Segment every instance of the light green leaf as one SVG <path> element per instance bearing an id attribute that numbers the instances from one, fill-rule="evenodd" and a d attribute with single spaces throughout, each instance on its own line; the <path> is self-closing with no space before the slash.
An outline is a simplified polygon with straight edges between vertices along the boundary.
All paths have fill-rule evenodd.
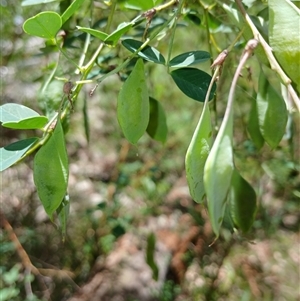
<path id="1" fill-rule="evenodd" d="M 77 11 L 84 2 L 86 0 L 74 0 L 71 4 L 65 11 L 62 15 L 61 17 L 62 21 L 62 25 L 63 24 Z"/>
<path id="2" fill-rule="evenodd" d="M 168 129 L 167 126 L 165 113 L 163 108 L 161 104 L 155 99 L 151 97 L 149 98 L 150 104 L 150 114 L 149 123 L 147 127 L 147 133 L 154 139 L 163 143 L 165 143 L 167 136 Z"/>
<path id="3" fill-rule="evenodd" d="M 261 71 L 260 73 L 258 90 L 257 97 L 257 106 L 258 120 L 261 133 L 265 141 L 273 148 L 277 146 L 281 140 L 285 132 L 286 125 L 288 116 L 287 115 L 287 111 L 285 103 L 283 99 L 274 89 L 270 84 L 263 72 Z"/>
<path id="4" fill-rule="evenodd" d="M 231 110 L 227 123 L 223 122 L 206 162 L 204 169 L 204 185 L 207 197 L 208 209 L 209 215 L 213 230 L 217 237 L 219 236 L 219 232 L 223 219 L 226 206 L 226 200 L 231 182 L 231 178 L 234 168 L 232 142 L 233 120 L 233 114 Z"/>
<path id="5" fill-rule="evenodd" d="M 105 43 L 111 45 L 115 46 L 121 37 L 123 35 L 127 32 L 128 32 L 130 28 L 134 25 L 134 23 L 128 22 L 124 22 L 120 24 L 117 29 L 113 32 L 105 39 Z"/>
<path id="6" fill-rule="evenodd" d="M 287 74 L 297 86 L 298 91 L 300 92 L 300 41 L 299 43 L 300 35 L 300 10 L 290 0 L 268 0 L 269 10 L 269 22 L 270 44 L 275 56 Z"/>
<path id="7" fill-rule="evenodd" d="M 22 1 L 21 5 L 24 6 L 28 6 L 32 5 L 43 4 L 53 2 L 58 1 L 60 0 L 26 0 Z"/>
<path id="8" fill-rule="evenodd" d="M 48 118 L 44 116 L 40 116 L 37 112 L 25 106 L 17 104 L 11 103 L 1 105 L 0 110 L 0 121 L 2 122 L 2 126 L 4 127 L 16 129 L 41 129 L 48 122 Z"/>
<path id="9" fill-rule="evenodd" d="M 234 222 L 236 226 L 244 232 L 248 232 L 252 225 L 254 220 L 257 209 L 256 202 L 256 194 L 254 190 L 250 184 L 244 179 L 240 175 L 235 169 L 232 176 L 231 188 L 229 196 L 230 208 L 231 215 Z"/>
<path id="10" fill-rule="evenodd" d="M 38 139 L 39 138 L 29 138 L 27 139 L 18 141 L 6 146 L 1 148 L 0 151 L 0 171 L 2 171 L 6 169 L 18 161 L 35 143 Z"/>
<path id="11" fill-rule="evenodd" d="M 139 59 L 136 64 L 133 70 L 123 85 L 120 92 L 118 96 L 117 111 L 118 120 L 121 128 L 127 140 L 133 144 L 136 144 L 137 142 L 145 132 L 147 128 L 149 121 L 149 99 L 147 86 L 145 76 L 144 69 L 144 65 L 142 59 Z"/>
<path id="12" fill-rule="evenodd" d="M 109 36 L 106 33 L 96 30 L 89 28 L 78 26 L 76 26 L 77 29 L 84 32 L 91 34 L 93 36 L 94 36 L 102 41 L 103 41 Z"/>
<path id="13" fill-rule="evenodd" d="M 53 133 L 45 145 L 43 145 L 37 153 L 34 159 L 34 180 L 39 197 L 44 207 L 46 212 L 51 219 L 53 218 L 53 214 L 60 206 L 65 196 L 67 188 L 69 172 L 68 165 L 68 159 L 65 144 L 63 129 L 60 120 L 58 120 L 55 129 Z"/>
<path id="14" fill-rule="evenodd" d="M 212 132 L 210 112 L 207 102 L 204 106 L 198 123 L 187 151 L 185 159 L 186 176 L 191 196 L 198 203 L 202 203 L 205 195 L 204 182 L 203 184 L 204 169 L 205 163 L 209 153 L 211 147 L 212 141 Z"/>
<path id="15" fill-rule="evenodd" d="M 154 6 L 159 4 L 163 0 L 129 0 L 125 1 L 125 7 L 128 8 L 138 10 L 147 10 L 153 8 Z"/>
<path id="16" fill-rule="evenodd" d="M 37 36 L 42 38 L 49 39 L 55 38 L 56 35 L 62 25 L 62 21 L 60 15 L 55 12 L 47 11 L 39 13 L 35 16 L 28 19 L 24 22 L 23 27 L 24 30 L 27 34 Z"/>

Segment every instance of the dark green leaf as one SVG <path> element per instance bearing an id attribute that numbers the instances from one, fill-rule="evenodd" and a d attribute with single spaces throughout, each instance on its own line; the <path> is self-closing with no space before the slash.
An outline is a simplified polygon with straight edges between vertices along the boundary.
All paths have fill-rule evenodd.
<path id="1" fill-rule="evenodd" d="M 300 91 L 300 55 L 299 38 L 300 10 L 291 1 L 285 0 L 268 0 L 269 10 L 269 21 L 270 45 L 274 53 L 280 64 L 289 77 L 294 81 L 297 86 L 298 91 Z"/>
<path id="2" fill-rule="evenodd" d="M 248 232 L 252 225 L 254 220 L 257 208 L 256 203 L 256 194 L 254 190 L 250 184 L 241 177 L 237 170 L 234 170 L 232 177 L 231 183 L 231 187 L 229 195 L 230 209 L 232 218 L 236 226 L 244 232 Z"/>
<path id="3" fill-rule="evenodd" d="M 170 73 L 172 77 L 176 84 L 182 92 L 191 98 L 198 101 L 204 102 L 207 91 L 211 80 L 211 76 L 201 70 L 193 68 L 182 68 L 175 70 Z M 216 84 L 214 83 L 211 91 L 209 99 L 213 98 L 216 88 Z"/>
<path id="4" fill-rule="evenodd" d="M 64 24 L 75 12 L 79 10 L 80 6 L 84 3 L 85 0 L 74 0 L 71 4 L 65 11 L 62 15 L 61 17 L 62 21 L 62 24 Z"/>
<path id="5" fill-rule="evenodd" d="M 133 144 L 136 144 L 137 142 L 145 132 L 147 128 L 149 121 L 149 99 L 147 86 L 145 77 L 143 60 L 139 59 L 136 64 L 133 70 L 123 85 L 120 92 L 118 96 L 117 111 L 118 120 L 122 130 L 127 140 Z"/>
<path id="6" fill-rule="evenodd" d="M 147 46 L 139 52 L 136 54 L 145 60 L 160 64 L 165 64 L 165 59 L 161 53 L 156 49 L 155 48 L 150 46 Z M 135 52 L 141 47 L 143 43 L 140 41 L 132 39 L 127 39 L 123 41 L 122 42 L 123 46 L 133 53 Z"/>
<path id="7" fill-rule="evenodd" d="M 68 165 L 68 159 L 66 150 L 63 129 L 60 120 L 58 120 L 54 131 L 46 144 L 41 147 L 34 159 L 34 180 L 39 197 L 44 207 L 46 212 L 51 219 L 53 218 L 53 214 L 60 206 L 65 196 L 67 189 L 69 172 Z"/>
<path id="8" fill-rule="evenodd" d="M 270 84 L 263 72 L 261 71 L 260 73 L 258 90 L 257 97 L 257 108 L 259 125 L 261 133 L 267 143 L 274 149 L 279 143 L 284 135 L 287 121 L 287 109 L 285 103 L 283 99 L 274 89 Z"/>
<path id="9" fill-rule="evenodd" d="M 212 132 L 211 119 L 210 114 L 209 107 L 206 102 L 204 106 L 202 113 L 194 133 L 186 154 L 185 163 L 187 180 L 191 196 L 196 203 L 202 203 L 205 192 L 203 180 L 204 172 L 204 167 L 211 147 L 212 141 Z"/>
<path id="10" fill-rule="evenodd" d="M 167 126 L 165 113 L 163 108 L 161 104 L 155 99 L 151 97 L 149 98 L 150 104 L 150 114 L 149 123 L 147 129 L 147 133 L 154 139 L 163 143 L 165 143 L 167 136 L 168 129 Z"/>
<path id="11" fill-rule="evenodd" d="M 0 171 L 2 171 L 6 169 L 18 161 L 35 143 L 38 139 L 39 138 L 29 138 L 27 139 L 18 141 L 6 146 L 1 148 L 0 151 Z"/>
<path id="12" fill-rule="evenodd" d="M 158 280 L 159 270 L 157 265 L 154 259 L 155 250 L 156 240 L 155 235 L 152 233 L 148 236 L 147 241 L 146 260 L 146 261 L 148 265 L 152 270 L 153 275 L 153 279 L 156 281 Z"/>
<path id="13" fill-rule="evenodd" d="M 204 51 L 192 51 L 184 53 L 183 53 L 175 57 L 171 60 L 170 59 L 169 66 L 172 67 L 185 67 L 199 63 L 207 61 L 210 59 L 210 55 L 208 52 Z"/>
<path id="14" fill-rule="evenodd" d="M 62 25 L 62 21 L 60 15 L 54 12 L 48 11 L 44 12 L 42 12 L 33 17 L 32 17 L 28 19 L 24 22 L 23 27 L 24 30 L 27 34 L 37 36 L 42 38 L 49 39 L 55 38 L 56 35 Z"/>

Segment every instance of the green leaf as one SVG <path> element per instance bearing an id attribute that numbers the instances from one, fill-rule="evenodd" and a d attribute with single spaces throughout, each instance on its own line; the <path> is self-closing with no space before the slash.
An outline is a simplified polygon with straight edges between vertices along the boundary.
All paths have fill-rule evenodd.
<path id="1" fill-rule="evenodd" d="M 258 116 L 257 109 L 257 105 L 256 101 L 252 101 L 252 104 L 249 116 L 248 124 L 247 128 L 250 136 L 254 144 L 258 150 L 261 149 L 264 143 L 264 139 L 260 131 L 259 126 Z"/>
<path id="2" fill-rule="evenodd" d="M 155 99 L 151 97 L 149 98 L 150 104 L 150 114 L 149 123 L 147 129 L 147 133 L 154 139 L 163 143 L 165 143 L 166 142 L 168 129 L 167 126 L 165 113 L 163 108 L 161 104 Z"/>
<path id="3" fill-rule="evenodd" d="M 186 176 L 191 196 L 198 203 L 202 203 L 205 195 L 204 182 L 203 184 L 204 169 L 205 163 L 209 154 L 212 142 L 212 130 L 210 112 L 207 102 L 204 106 L 198 123 L 187 151 L 185 159 Z"/>
<path id="4" fill-rule="evenodd" d="M 27 6 L 40 4 L 44 4 L 52 2 L 58 1 L 60 0 L 26 0 L 22 1 L 21 5 L 23 6 Z"/>
<path id="5" fill-rule="evenodd" d="M 129 0 L 125 1 L 125 7 L 128 8 L 138 10 L 147 10 L 153 7 L 159 3 L 163 1 L 161 0 Z"/>
<path id="6" fill-rule="evenodd" d="M 146 130 L 149 122 L 149 99 L 147 86 L 145 77 L 143 60 L 139 59 L 136 64 L 133 70 L 123 85 L 120 92 L 118 96 L 117 111 L 118 120 L 121 128 L 127 140 L 133 144 L 136 144 L 137 142 Z"/>
<path id="7" fill-rule="evenodd" d="M 47 11 L 46 12 L 42 12 L 33 17 L 30 18 L 25 21 L 23 25 L 23 28 L 26 33 L 30 35 L 37 36 L 42 38 L 49 39 L 55 38 L 56 35 L 62 25 L 62 21 L 60 15 L 55 12 Z"/>
<path id="8" fill-rule="evenodd" d="M 170 73 L 174 81 L 181 91 L 188 96 L 193 99 L 202 102 L 204 102 L 207 91 L 211 80 L 211 76 L 201 70 L 193 68 L 182 68 L 175 70 Z M 214 83 L 211 91 L 209 99 L 213 98 L 216 88 L 216 84 Z"/>
<path id="9" fill-rule="evenodd" d="M 256 201 L 256 194 L 254 190 L 250 184 L 244 179 L 240 175 L 235 169 L 233 172 L 231 183 L 231 187 L 229 195 L 230 210 L 232 218 L 236 226 L 244 232 L 248 232 L 252 225 L 254 220 L 257 208 Z"/>
<path id="10" fill-rule="evenodd" d="M 159 270 L 154 258 L 156 241 L 155 235 L 152 233 L 148 236 L 147 240 L 146 259 L 146 261 L 148 265 L 151 269 L 153 274 L 153 278 L 156 282 L 158 280 Z"/>
<path id="11" fill-rule="evenodd" d="M 85 0 L 74 0 L 71 4 L 65 11 L 62 15 L 61 17 L 62 21 L 62 24 L 64 24 L 75 12 L 79 10 L 80 6 L 84 3 Z"/>
<path id="12" fill-rule="evenodd" d="M 134 24 L 130 22 L 124 22 L 120 24 L 117 29 L 113 32 L 105 39 L 105 43 L 111 45 L 115 46 L 121 37 L 123 35 L 131 29 Z"/>
<path id="13" fill-rule="evenodd" d="M 160 64 L 165 64 L 165 59 L 163 55 L 155 48 L 150 46 L 147 46 L 139 52 L 136 54 L 145 60 Z M 133 53 L 135 52 L 142 46 L 143 42 L 137 40 L 131 39 L 124 39 L 126 40 L 122 41 L 123 46 Z"/>
<path id="14" fill-rule="evenodd" d="M 232 142 L 233 120 L 233 114 L 231 110 L 227 123 L 223 122 L 206 162 L 204 169 L 204 185 L 207 197 L 208 210 L 213 230 L 217 237 L 219 236 L 219 232 L 223 219 L 226 206 L 226 200 L 231 182 L 231 178 L 234 168 L 233 157 Z"/>
<path id="15" fill-rule="evenodd" d="M 89 28 L 78 26 L 76 26 L 77 29 L 84 32 L 91 34 L 93 36 L 94 36 L 102 41 L 103 41 L 109 36 L 106 33 L 96 30 Z"/>
<path id="16" fill-rule="evenodd" d="M 65 196 L 67 188 L 69 171 L 68 168 L 68 159 L 65 144 L 63 129 L 60 120 L 58 120 L 54 131 L 46 144 L 41 147 L 34 159 L 34 180 L 39 197 L 44 207 L 46 212 L 51 219 L 53 218 L 53 214 L 60 206 Z"/>
<path id="17" fill-rule="evenodd" d="M 199 63 L 204 62 L 210 59 L 210 55 L 208 52 L 204 51 L 191 51 L 189 52 L 183 53 L 175 57 L 171 60 L 170 59 L 169 66 L 172 67 L 184 67 L 192 65 Z"/>
<path id="18" fill-rule="evenodd" d="M 283 99 L 274 89 L 270 84 L 263 72 L 261 71 L 260 73 L 258 90 L 257 97 L 257 108 L 259 125 L 261 133 L 265 141 L 273 148 L 277 146 L 281 140 L 285 132 L 286 125 L 288 116 L 287 115 L 287 111 L 285 103 Z"/>
<path id="19" fill-rule="evenodd" d="M 270 46 L 271 46 L 275 56 L 282 67 L 287 74 L 297 86 L 298 91 L 300 91 L 300 49 L 299 45 L 300 29 L 299 25 L 300 23 L 300 10 L 290 0 L 268 0 L 269 10 L 269 24 Z"/>
<path id="20" fill-rule="evenodd" d="M 0 151 L 0 171 L 2 171 L 6 169 L 18 161 L 35 143 L 38 139 L 39 138 L 29 138 L 27 139 L 18 141 L 6 146 L 1 148 Z"/>
<path id="21" fill-rule="evenodd" d="M 45 116 L 41 116 L 33 110 L 25 106 L 17 104 L 9 103 L 10 104 L 5 104 L 0 107 L 0 121 L 2 122 L 2 126 L 4 127 L 16 129 L 41 129 L 48 122 L 48 118 Z"/>

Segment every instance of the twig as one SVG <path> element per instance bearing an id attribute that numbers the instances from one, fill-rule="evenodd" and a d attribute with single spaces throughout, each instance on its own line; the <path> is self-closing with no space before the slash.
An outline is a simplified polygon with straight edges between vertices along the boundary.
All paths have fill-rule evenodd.
<path id="1" fill-rule="evenodd" d="M 264 49 L 265 52 L 270 64 L 272 70 L 276 71 L 285 85 L 286 85 L 291 96 L 299 112 L 300 112 L 300 100 L 292 85 L 291 84 L 291 80 L 286 74 L 281 67 L 274 56 L 271 48 L 261 35 L 252 21 L 250 17 L 247 13 L 241 2 L 241 0 L 235 0 L 236 3 L 244 17 L 246 21 L 251 29 L 255 39 L 257 39 L 261 44 Z"/>

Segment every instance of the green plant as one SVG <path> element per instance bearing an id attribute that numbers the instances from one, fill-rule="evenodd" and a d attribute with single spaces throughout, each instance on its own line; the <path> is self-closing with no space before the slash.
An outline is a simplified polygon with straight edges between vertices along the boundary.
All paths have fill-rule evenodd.
<path id="1" fill-rule="evenodd" d="M 23 105 L 8 103 L 0 107 L 2 127 L 21 130 L 42 130 L 40 137 L 32 137 L 21 140 L 1 148 L 1 171 L 34 153 L 33 173 L 38 195 L 51 221 L 57 213 L 63 234 L 65 234 L 70 201 L 67 190 L 68 186 L 69 168 L 65 140 L 68 125 L 83 85 L 94 83 L 89 95 L 94 94 L 96 89 L 106 78 L 117 74 L 124 82 L 118 95 L 116 115 L 121 129 L 126 139 L 135 146 L 146 131 L 154 140 L 165 143 L 167 139 L 167 115 L 161 102 L 151 96 L 155 93 L 148 86 L 152 66 L 161 66 L 177 87 L 188 97 L 203 103 L 202 111 L 186 156 L 186 172 L 191 195 L 196 202 L 207 204 L 209 216 L 217 239 L 224 217 L 243 232 L 248 232 L 253 222 L 256 211 L 256 193 L 250 184 L 241 176 L 235 163 L 234 142 L 234 99 L 238 78 L 253 52 L 259 63 L 253 69 L 259 80 L 249 74 L 249 79 L 254 87 L 252 98 L 239 93 L 239 97 L 246 97 L 252 108 L 246 113 L 248 120 L 247 129 L 255 147 L 259 150 L 265 142 L 273 149 L 277 147 L 285 132 L 288 118 L 299 118 L 300 103 L 297 93 L 300 89 L 299 68 L 300 54 L 297 28 L 293 24 L 299 24 L 299 9 L 290 1 L 273 0 L 266 4 L 255 3 L 247 9 L 255 13 L 250 17 L 240 0 L 228 4 L 215 1 L 196 1 L 172 0 L 160 5 L 161 1 L 119 1 L 95 2 L 76 0 L 61 2 L 57 8 L 61 12 L 43 11 L 25 21 L 23 27 L 27 34 L 43 38 L 45 42 L 43 53 L 53 59 L 56 53 L 55 64 L 48 67 L 48 76 L 44 81 L 38 98 L 45 117 Z M 172 57 L 173 44 L 181 40 L 175 34 L 180 26 L 196 26 L 197 32 L 206 34 L 208 51 L 184 49 L 180 54 Z M 236 70 L 225 63 L 228 53 L 238 52 L 240 46 L 244 49 Z M 212 76 L 202 69 L 190 67 L 207 61 L 211 61 L 214 72 Z M 227 82 L 232 81 L 225 110 L 221 101 Z M 131 21 L 121 22 L 116 21 L 118 10 L 122 10 Z M 83 120 L 88 140 L 89 117 L 83 107 Z M 43 3 L 38 0 L 22 1 L 22 5 L 37 5 Z M 56 93 L 55 88 L 59 82 L 65 82 L 60 93 Z M 215 51 L 221 52 L 215 61 L 211 60 Z M 278 74 L 281 81 L 282 94 L 279 93 L 280 82 L 273 75 Z M 220 125 L 216 116 L 224 113 L 224 117 Z M 102 8 L 100 13 L 95 11 L 96 2 Z M 71 79 L 58 70 L 66 70 Z M 226 36 L 229 46 L 222 42 Z M 168 42 L 167 50 L 161 41 Z M 190 23 L 181 23 L 184 17 Z M 104 23 L 106 28 L 97 29 Z M 293 134 L 289 142 L 293 144 Z M 155 43 L 157 48 L 149 45 Z M 225 78 L 224 74 L 232 74 Z M 165 59 L 163 51 L 167 54 Z"/>

